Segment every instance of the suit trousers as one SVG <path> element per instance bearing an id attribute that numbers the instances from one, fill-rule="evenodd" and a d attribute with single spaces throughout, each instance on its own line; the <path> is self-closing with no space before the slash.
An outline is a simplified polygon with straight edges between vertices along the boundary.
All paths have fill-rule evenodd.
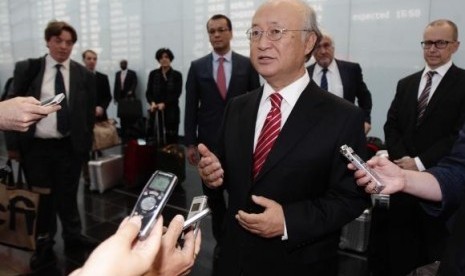
<path id="1" fill-rule="evenodd" d="M 226 212 L 226 202 L 224 193 L 224 189 L 222 186 L 215 189 L 209 189 L 202 181 L 202 186 L 204 194 L 208 197 L 208 205 L 211 210 L 212 218 L 212 229 L 213 235 L 217 243 L 221 245 L 221 238 L 223 231 L 224 220 Z"/>
<path id="2" fill-rule="evenodd" d="M 41 195 L 39 205 L 39 210 L 37 222 L 37 236 L 48 234 L 52 242 L 57 230 L 56 214 L 60 219 L 62 227 L 62 236 L 65 241 L 75 239 L 81 232 L 81 223 L 77 203 L 77 195 L 82 163 L 84 158 L 74 152 L 70 137 L 60 139 L 34 139 L 29 151 L 22 153 L 22 162 L 26 180 L 31 187 L 46 188 L 50 188 L 51 192 L 50 195 Z"/>

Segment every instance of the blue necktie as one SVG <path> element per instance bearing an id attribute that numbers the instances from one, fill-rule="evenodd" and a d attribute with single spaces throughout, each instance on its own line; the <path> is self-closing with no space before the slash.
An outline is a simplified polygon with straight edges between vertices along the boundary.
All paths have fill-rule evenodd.
<path id="1" fill-rule="evenodd" d="M 57 111 L 57 130 L 63 135 L 64 135 L 68 134 L 69 130 L 69 117 L 67 99 L 65 98 L 61 103 L 61 109 Z M 55 94 L 65 93 L 66 91 L 63 76 L 60 69 L 63 65 L 61 64 L 56 64 L 55 66 L 57 70 L 55 78 Z"/>
<path id="2" fill-rule="evenodd" d="M 323 68 L 322 70 L 322 74 L 320 84 L 320 88 L 321 88 L 326 91 L 328 91 L 328 83 L 327 79 L 326 74 L 328 70 L 327 68 Z"/>

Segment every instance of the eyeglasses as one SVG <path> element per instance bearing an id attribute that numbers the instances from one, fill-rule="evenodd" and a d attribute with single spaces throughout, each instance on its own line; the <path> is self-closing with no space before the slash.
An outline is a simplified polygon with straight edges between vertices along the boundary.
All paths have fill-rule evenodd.
<path id="1" fill-rule="evenodd" d="M 310 30 L 291 30 L 283 28 L 272 28 L 266 31 L 262 30 L 258 28 L 250 28 L 246 33 L 247 36 L 250 41 L 257 41 L 261 38 L 264 33 L 268 39 L 272 41 L 276 41 L 281 39 L 284 33 L 288 32 L 289 31 L 299 31 L 310 32 Z"/>
<path id="2" fill-rule="evenodd" d="M 229 31 L 229 29 L 227 28 L 220 28 L 216 29 L 209 29 L 208 31 L 209 35 L 214 35 L 217 31 L 220 35 L 221 34 L 225 32 Z"/>
<path id="3" fill-rule="evenodd" d="M 427 41 L 422 41 L 421 44 L 424 50 L 425 49 L 430 49 L 433 45 L 438 49 L 445 49 L 448 45 L 449 43 L 453 43 L 457 41 L 438 40 L 437 41 L 425 40 Z"/>

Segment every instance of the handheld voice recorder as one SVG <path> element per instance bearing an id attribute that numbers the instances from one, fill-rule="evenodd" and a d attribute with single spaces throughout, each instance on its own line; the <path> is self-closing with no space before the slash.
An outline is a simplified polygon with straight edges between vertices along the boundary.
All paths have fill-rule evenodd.
<path id="1" fill-rule="evenodd" d="M 44 106 L 48 106 L 56 104 L 58 104 L 65 98 L 65 94 L 63 93 L 62 93 L 55 95 L 55 96 L 42 101 L 41 100 L 41 105 Z"/>
<path id="2" fill-rule="evenodd" d="M 380 193 L 383 189 L 385 187 L 381 182 L 378 175 L 372 170 L 368 167 L 366 163 L 356 154 L 352 148 L 346 145 L 344 145 L 340 147 L 340 152 L 358 169 L 365 171 L 371 178 L 375 183 L 375 187 L 374 190 L 376 193 Z"/>
<path id="3" fill-rule="evenodd" d="M 178 180 L 175 174 L 159 171 L 157 170 L 151 177 L 143 189 L 131 214 L 131 216 L 139 215 L 142 216 L 142 224 L 141 229 L 138 235 L 139 240 L 143 240 L 147 238 L 151 231 L 158 217 L 161 213 L 176 185 Z"/>
<path id="4" fill-rule="evenodd" d="M 201 219 L 210 213 L 210 209 L 208 207 L 207 203 L 208 197 L 203 195 L 204 196 L 198 196 L 194 197 L 191 203 L 190 209 L 187 217 L 184 224 L 183 230 L 187 229 L 190 225 L 193 225 L 194 229 L 194 234 L 197 235 L 200 223 L 200 219 Z"/>

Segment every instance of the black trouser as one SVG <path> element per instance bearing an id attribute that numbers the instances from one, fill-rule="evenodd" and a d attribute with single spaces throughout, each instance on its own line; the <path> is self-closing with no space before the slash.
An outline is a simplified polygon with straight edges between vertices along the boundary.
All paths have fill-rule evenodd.
<path id="1" fill-rule="evenodd" d="M 203 182 L 202 184 L 203 192 L 208 198 L 208 205 L 211 210 L 212 220 L 212 229 L 213 235 L 217 243 L 221 243 L 221 238 L 223 231 L 224 218 L 226 213 L 226 202 L 224 192 L 224 188 L 221 186 L 215 189 L 211 189 L 207 187 Z"/>
<path id="2" fill-rule="evenodd" d="M 81 234 L 81 223 L 78 210 L 77 201 L 77 194 L 83 157 L 76 154 L 73 150 L 70 138 L 63 139 L 34 139 L 31 148 L 28 152 L 22 154 L 22 162 L 26 180 L 31 187 L 46 188 L 50 188 L 51 192 L 50 195 L 41 195 L 39 205 L 39 210 L 37 222 L 36 232 L 38 236 L 48 234 L 52 243 L 57 230 L 56 216 L 58 213 L 62 226 L 62 236 L 64 240 L 72 240 Z"/>

